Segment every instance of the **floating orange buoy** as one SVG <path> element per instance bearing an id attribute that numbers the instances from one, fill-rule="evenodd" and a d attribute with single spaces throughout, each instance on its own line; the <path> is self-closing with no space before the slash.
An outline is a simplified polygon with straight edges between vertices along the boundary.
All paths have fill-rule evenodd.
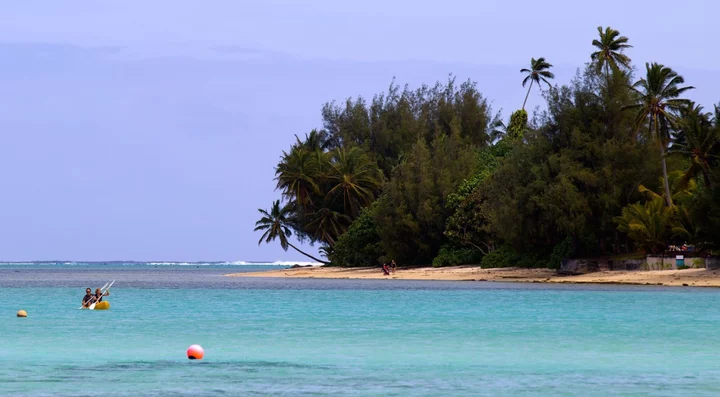
<path id="1" fill-rule="evenodd" d="M 204 352 L 203 348 L 199 345 L 191 345 L 187 350 L 187 355 L 188 359 L 195 360 L 201 360 L 204 356 Z"/>
<path id="2" fill-rule="evenodd" d="M 27 314 L 25 310 L 19 310 L 17 313 L 17 317 L 27 317 Z"/>

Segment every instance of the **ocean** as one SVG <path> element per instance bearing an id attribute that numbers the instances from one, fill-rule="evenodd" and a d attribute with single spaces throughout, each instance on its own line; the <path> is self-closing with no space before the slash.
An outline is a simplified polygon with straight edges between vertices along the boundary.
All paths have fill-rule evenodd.
<path id="1" fill-rule="evenodd" d="M 442 281 L 237 278 L 222 276 L 232 272 L 284 268 L 290 264 L 204 263 L 162 263 L 47 263 L 0 264 L 0 396 L 456 396 L 686 396 L 717 396 L 720 389 L 720 290 L 647 286 L 567 285 Z M 106 311 L 79 310 L 85 287 L 97 288 L 114 279 L 108 300 L 112 307 Z M 185 350 L 192 344 L 200 344 L 206 353 L 203 360 L 187 360 Z M 14 317 L 19 309 L 27 310 L 28 318 Z"/>

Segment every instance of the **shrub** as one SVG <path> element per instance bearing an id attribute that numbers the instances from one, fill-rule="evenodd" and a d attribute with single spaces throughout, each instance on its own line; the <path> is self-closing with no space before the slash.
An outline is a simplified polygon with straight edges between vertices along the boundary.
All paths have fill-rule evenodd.
<path id="1" fill-rule="evenodd" d="M 477 250 L 466 248 L 458 248 L 446 244 L 441 247 L 438 254 L 434 259 L 432 263 L 433 267 L 456 266 L 466 264 L 475 264 L 479 262 L 482 257 L 482 253 Z"/>
<path id="2" fill-rule="evenodd" d="M 547 263 L 547 267 L 553 269 L 558 269 L 563 261 L 561 260 L 571 257 L 574 253 L 571 237 L 566 237 L 565 239 L 554 247 L 549 259 Z"/>
<path id="3" fill-rule="evenodd" d="M 516 250 L 509 246 L 502 246 L 497 249 L 490 252 L 482 258 L 481 265 L 482 268 L 497 268 L 510 267 L 533 268 L 542 268 L 549 267 L 550 259 L 533 253 L 529 253 L 519 254 Z"/>
<path id="4" fill-rule="evenodd" d="M 377 207 L 375 203 L 369 207 L 364 209 L 360 216 L 351 224 L 347 232 L 340 237 L 334 247 L 330 257 L 333 264 L 345 267 L 373 266 L 377 265 L 379 259 L 383 254 L 372 211 Z"/>
<path id="5" fill-rule="evenodd" d="M 484 256 L 481 262 L 481 268 L 492 268 L 513 267 L 517 265 L 521 258 L 519 254 L 513 249 L 507 246 L 502 246 L 497 249 L 488 253 L 488 254 Z"/>
<path id="6" fill-rule="evenodd" d="M 507 134 L 509 138 L 515 140 L 522 139 L 524 135 L 525 131 L 527 127 L 528 115 L 526 110 L 522 109 L 512 113 L 507 130 Z"/>

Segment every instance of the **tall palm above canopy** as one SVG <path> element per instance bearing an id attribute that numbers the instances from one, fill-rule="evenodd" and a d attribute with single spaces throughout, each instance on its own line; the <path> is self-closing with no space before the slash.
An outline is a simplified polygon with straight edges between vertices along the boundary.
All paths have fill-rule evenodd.
<path id="1" fill-rule="evenodd" d="M 276 240 L 280 240 L 281 246 L 286 252 L 289 246 L 302 254 L 318 262 L 327 263 L 299 249 L 289 242 L 288 238 L 291 237 L 292 233 L 289 227 L 291 210 L 288 206 L 281 206 L 279 200 L 275 200 L 272 205 L 270 211 L 259 209 L 258 210 L 263 217 L 255 223 L 254 231 L 264 231 L 258 243 L 258 245 Z"/>
<path id="2" fill-rule="evenodd" d="M 529 80 L 530 83 L 522 108 L 524 110 L 531 88 L 534 82 L 539 86 L 541 82 L 545 82 L 550 88 L 551 84 L 548 80 L 554 78 L 554 74 L 548 70 L 553 66 L 546 61 L 545 58 L 542 57 L 537 59 L 533 58 L 531 60 L 531 65 L 530 69 L 524 68 L 520 70 L 521 73 L 525 73 L 528 75 L 522 80 L 522 85 L 524 88 Z"/>
<path id="3" fill-rule="evenodd" d="M 685 83 L 684 78 L 670 68 L 658 63 L 646 63 L 646 77 L 641 79 L 630 87 L 637 94 L 638 102 L 624 108 L 636 110 L 637 114 L 635 121 L 637 130 L 646 122 L 648 123 L 648 133 L 657 141 L 661 155 L 666 205 L 671 206 L 673 205 L 670 191 L 665 154 L 669 140 L 669 129 L 677 125 L 677 114 L 689 105 L 690 101 L 679 97 L 694 86 L 680 86 Z"/>
<path id="4" fill-rule="evenodd" d="M 609 82 L 609 69 L 618 70 L 621 65 L 626 68 L 630 68 L 630 58 L 623 54 L 623 50 L 633 47 L 628 44 L 629 39 L 624 36 L 620 36 L 620 32 L 609 27 L 603 29 L 600 25 L 597 29 L 599 34 L 599 39 L 592 40 L 592 45 L 598 50 L 591 54 L 591 59 L 596 62 L 598 71 L 605 69 L 606 80 Z"/>

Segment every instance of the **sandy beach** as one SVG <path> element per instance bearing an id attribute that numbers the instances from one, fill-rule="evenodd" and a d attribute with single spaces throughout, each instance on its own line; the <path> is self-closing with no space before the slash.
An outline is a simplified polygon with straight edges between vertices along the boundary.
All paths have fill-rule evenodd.
<path id="1" fill-rule="evenodd" d="M 546 283 L 583 283 L 651 285 L 714 287 L 720 287 L 720 272 L 703 269 L 670 270 L 654 271 L 609 271 L 570 276 L 557 274 L 554 270 L 546 269 L 502 268 L 486 269 L 470 266 L 457 266 L 440 268 L 427 267 L 403 269 L 399 267 L 396 272 L 388 276 L 383 275 L 379 268 L 308 267 L 247 273 L 235 273 L 225 275 L 234 277 L 314 278 L 363 279 L 445 280 L 464 281 L 525 282 Z"/>

